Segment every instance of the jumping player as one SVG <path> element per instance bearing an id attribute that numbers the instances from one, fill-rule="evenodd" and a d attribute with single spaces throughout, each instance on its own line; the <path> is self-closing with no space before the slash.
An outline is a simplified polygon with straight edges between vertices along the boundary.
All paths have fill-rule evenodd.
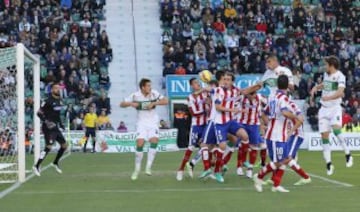
<path id="1" fill-rule="evenodd" d="M 185 166 L 189 160 L 191 155 L 194 150 L 196 145 L 198 144 L 201 139 L 203 131 L 205 127 L 207 120 L 206 108 L 207 92 L 203 91 L 204 92 L 198 92 L 202 89 L 199 81 L 195 78 L 191 78 L 189 81 L 191 87 L 193 91 L 193 93 L 189 95 L 187 99 L 188 107 L 192 117 L 191 127 L 190 131 L 189 144 L 177 173 L 176 179 L 180 182 L 183 178 L 183 175 Z M 189 175 L 192 179 L 193 176 L 192 167 L 187 166 Z"/>
<path id="2" fill-rule="evenodd" d="M 341 131 L 342 127 L 342 111 L 341 104 L 346 84 L 345 82 L 346 80 L 344 74 L 339 70 L 340 64 L 339 59 L 334 56 L 330 56 L 325 58 L 326 71 L 324 74 L 323 83 L 316 86 L 311 90 L 312 99 L 317 91 L 321 90 L 322 92 L 320 103 L 321 103 L 321 107 L 319 111 L 319 130 L 321 134 L 323 150 L 323 156 L 325 160 L 326 164 L 327 174 L 332 175 L 334 171 L 334 167 L 331 160 L 331 151 L 329 137 L 331 130 L 339 141 L 345 153 L 346 167 L 353 167 L 353 159 L 350 153 L 350 151 L 345 142 L 344 137 Z"/>
<path id="3" fill-rule="evenodd" d="M 59 166 L 59 161 L 63 154 L 67 148 L 66 140 L 59 129 L 65 129 L 61 121 L 60 114 L 63 107 L 60 96 L 60 88 L 58 84 L 53 84 L 51 88 L 51 94 L 49 98 L 43 103 L 41 107 L 37 113 L 38 117 L 42 120 L 42 130 L 44 134 L 45 142 L 45 146 L 44 150 L 40 154 L 40 156 L 37 162 L 33 167 L 33 171 L 36 176 L 40 176 L 40 166 L 43 161 L 47 155 L 50 151 L 55 141 L 57 141 L 60 145 L 60 149 L 59 149 L 55 159 L 51 165 L 54 167 L 57 172 L 61 174 L 62 172 Z"/>
<path id="4" fill-rule="evenodd" d="M 269 117 L 269 126 L 267 130 L 265 138 L 266 138 L 267 146 L 271 162 L 261 169 L 259 173 L 254 176 L 254 183 L 255 187 L 258 192 L 262 192 L 263 179 L 265 175 L 271 172 L 275 171 L 273 179 L 274 181 L 274 186 L 272 188 L 272 192 L 290 192 L 284 188 L 280 185 L 283 174 L 285 169 L 288 162 L 288 150 L 286 141 L 289 136 L 293 134 L 299 124 L 294 125 L 294 127 L 287 131 L 288 121 L 291 120 L 298 120 L 298 118 L 295 114 L 291 113 L 291 109 L 287 95 L 286 95 L 288 87 L 289 81 L 287 75 L 280 75 L 277 80 L 278 88 L 279 89 L 275 94 L 275 95 L 269 98 L 269 102 L 265 109 L 265 111 Z"/>

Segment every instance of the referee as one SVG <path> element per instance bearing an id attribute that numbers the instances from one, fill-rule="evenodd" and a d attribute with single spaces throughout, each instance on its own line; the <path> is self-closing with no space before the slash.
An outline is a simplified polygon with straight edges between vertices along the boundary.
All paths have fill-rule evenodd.
<path id="1" fill-rule="evenodd" d="M 97 120 L 98 118 L 96 112 L 95 114 L 95 110 L 94 106 L 90 106 L 89 111 L 85 116 L 84 119 L 84 124 L 86 129 L 85 132 L 85 138 L 86 140 L 83 148 L 83 152 L 86 153 L 86 148 L 89 137 L 91 136 L 93 142 L 91 143 L 93 144 L 92 153 L 95 153 L 96 136 Z"/>

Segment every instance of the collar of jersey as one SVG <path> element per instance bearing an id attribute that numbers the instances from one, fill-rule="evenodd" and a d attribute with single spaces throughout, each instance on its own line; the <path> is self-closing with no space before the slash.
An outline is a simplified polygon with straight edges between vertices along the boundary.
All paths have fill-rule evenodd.
<path id="1" fill-rule="evenodd" d="M 276 93 L 280 93 L 286 95 L 286 92 L 282 90 L 277 90 Z"/>

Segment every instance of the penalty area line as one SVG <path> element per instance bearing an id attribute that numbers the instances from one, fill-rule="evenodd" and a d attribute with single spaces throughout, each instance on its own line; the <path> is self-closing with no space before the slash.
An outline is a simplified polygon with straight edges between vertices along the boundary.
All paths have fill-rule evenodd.
<path id="1" fill-rule="evenodd" d="M 346 187 L 353 187 L 354 185 L 347 183 L 331 179 L 317 175 L 316 174 L 308 173 L 308 175 L 313 178 L 314 178 L 330 183 L 341 186 Z"/>
<path id="2" fill-rule="evenodd" d="M 33 173 L 31 174 L 30 175 L 26 177 L 25 182 L 22 183 L 18 182 L 14 183 L 13 185 L 1 192 L 0 193 L 0 199 L 1 199 L 12 192 L 19 188 L 22 184 L 33 178 L 36 175 Z M 45 166 L 45 167 L 41 169 L 41 172 L 46 171 L 51 165 L 51 163 Z M 64 155 L 64 157 L 60 160 L 62 160 L 68 157 L 71 154 L 66 154 L 68 155 Z"/>

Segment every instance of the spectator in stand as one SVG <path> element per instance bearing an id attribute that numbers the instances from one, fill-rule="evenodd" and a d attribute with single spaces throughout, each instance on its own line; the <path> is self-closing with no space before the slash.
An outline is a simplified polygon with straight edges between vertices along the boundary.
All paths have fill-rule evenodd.
<path id="1" fill-rule="evenodd" d="M 342 126 L 345 126 L 351 123 L 352 123 L 352 116 L 345 111 L 345 108 L 343 108 L 342 119 Z"/>
<path id="2" fill-rule="evenodd" d="M 165 120 L 160 120 L 160 127 L 158 128 L 163 129 L 170 129 L 169 125 L 168 124 Z"/>
<path id="3" fill-rule="evenodd" d="M 100 98 L 96 102 L 97 109 L 97 113 L 99 114 L 103 111 L 105 111 L 107 115 L 111 113 L 110 98 L 108 97 L 107 96 L 106 92 L 102 91 L 101 94 Z"/>
<path id="4" fill-rule="evenodd" d="M 98 115 L 97 121 L 97 125 L 100 131 L 101 130 L 107 130 L 112 128 L 111 124 L 110 119 L 106 113 L 106 110 L 104 109 L 102 109 L 99 116 Z"/>
<path id="5" fill-rule="evenodd" d="M 306 114 L 308 118 L 308 121 L 311 126 L 311 128 L 315 131 L 317 131 L 318 127 L 318 107 L 316 107 L 315 103 L 312 101 L 310 101 L 310 104 L 307 110 Z"/>
<path id="6" fill-rule="evenodd" d="M 128 130 L 124 122 L 122 121 L 121 121 L 117 129 L 118 132 L 128 132 Z"/>

